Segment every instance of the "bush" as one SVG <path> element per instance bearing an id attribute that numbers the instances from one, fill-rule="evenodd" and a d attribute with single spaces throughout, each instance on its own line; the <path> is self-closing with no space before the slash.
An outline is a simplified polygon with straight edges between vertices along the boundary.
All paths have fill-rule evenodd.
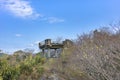
<path id="1" fill-rule="evenodd" d="M 5 58 L 1 58 L 0 61 L 0 80 L 24 80 L 28 79 L 31 80 L 36 79 L 36 80 L 40 78 L 44 71 L 44 68 L 42 67 L 43 63 L 44 65 L 45 59 L 40 57 L 40 55 L 37 55 L 33 54 L 35 55 L 30 54 L 26 56 L 27 57 L 23 59 L 23 58 L 19 58 L 20 57 L 21 57 L 21 55 L 17 55 L 17 56 L 13 54 L 14 55 L 11 55 Z M 18 62 L 18 57 L 19 59 L 19 60 Z M 25 53 L 24 55 L 26 55 Z"/>

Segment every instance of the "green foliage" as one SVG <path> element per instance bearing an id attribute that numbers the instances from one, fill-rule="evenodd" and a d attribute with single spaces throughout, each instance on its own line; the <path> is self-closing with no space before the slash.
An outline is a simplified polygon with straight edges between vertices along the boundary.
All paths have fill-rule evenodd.
<path id="1" fill-rule="evenodd" d="M 19 70 L 18 70 L 14 67 L 9 67 L 11 66 L 7 67 L 4 69 L 3 68 L 2 75 L 3 80 L 16 80 L 18 78 L 19 74 Z"/>
<path id="2" fill-rule="evenodd" d="M 7 60 L 0 60 L 0 75 L 1 79 L 6 80 L 16 80 L 17 79 L 19 75 L 19 71 L 17 67 L 16 69 L 16 65 L 15 67 L 11 66 L 9 65 L 11 64 L 8 64 Z"/>
<path id="3" fill-rule="evenodd" d="M 22 63 L 20 65 L 20 73 L 23 74 L 27 75 L 31 74 L 32 70 L 32 66 L 28 64 Z"/>
<path id="4" fill-rule="evenodd" d="M 44 71 L 44 68 L 42 67 L 43 63 L 44 65 L 45 59 L 40 57 L 40 55 L 36 54 L 37 55 L 27 54 L 28 55 L 24 54 L 20 55 L 20 54 L 21 53 L 17 54 L 18 53 L 14 54 L 5 58 L 0 59 L 0 80 L 23 80 L 35 78 L 36 79 L 40 78 L 40 77 Z M 21 57 L 23 56 L 27 56 L 25 58 Z M 35 77 L 32 76 L 34 75 Z"/>

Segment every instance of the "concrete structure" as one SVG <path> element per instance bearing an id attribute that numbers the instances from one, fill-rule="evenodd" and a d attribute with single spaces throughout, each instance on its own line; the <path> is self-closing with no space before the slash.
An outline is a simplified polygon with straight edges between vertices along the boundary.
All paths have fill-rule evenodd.
<path id="1" fill-rule="evenodd" d="M 73 45 L 73 42 L 71 40 L 67 39 L 61 43 L 53 43 L 52 44 L 51 39 L 47 39 L 43 42 L 46 42 L 43 44 L 39 43 L 39 48 L 42 49 L 42 53 L 44 57 L 49 57 L 47 58 L 54 57 L 59 57 L 59 55 L 62 51 L 64 48 L 68 48 Z M 54 53 L 54 56 L 51 55 Z M 61 50 L 61 51 L 60 52 L 60 50 Z"/>

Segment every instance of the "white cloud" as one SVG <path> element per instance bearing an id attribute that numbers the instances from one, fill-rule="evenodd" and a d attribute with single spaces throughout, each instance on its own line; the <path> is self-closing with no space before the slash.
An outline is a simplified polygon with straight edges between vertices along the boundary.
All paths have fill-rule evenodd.
<path id="1" fill-rule="evenodd" d="M 24 18 L 36 18 L 40 16 L 43 16 L 41 15 L 34 11 L 34 10 L 31 6 L 29 2 L 24 0 L 0 0 L 0 6 L 5 9 L 7 10 L 16 16 Z"/>
<path id="2" fill-rule="evenodd" d="M 15 34 L 16 37 L 21 37 L 23 35 L 19 34 Z"/>
<path id="3" fill-rule="evenodd" d="M 36 41 L 32 43 L 27 45 L 28 47 L 29 48 L 34 49 L 34 53 L 36 53 L 40 51 L 39 47 L 38 46 L 38 45 L 40 41 Z"/>
<path id="4" fill-rule="evenodd" d="M 35 45 L 31 43 L 32 44 L 27 45 L 30 47 L 33 47 Z"/>
<path id="5" fill-rule="evenodd" d="M 39 44 L 40 41 L 36 41 L 28 45 L 29 47 L 33 47 Z"/>
<path id="6" fill-rule="evenodd" d="M 51 24 L 56 23 L 60 23 L 65 21 L 66 20 L 55 17 L 45 17 L 40 20 L 45 21 Z"/>
<path id="7" fill-rule="evenodd" d="M 44 21 L 45 21 L 51 24 L 54 23 L 59 23 L 64 22 L 64 19 L 62 19 L 55 17 L 46 17 L 43 15 L 36 12 L 30 4 L 28 0 L 0 0 L 0 8 L 1 8 L 8 11 L 8 13 L 12 13 L 11 14 L 21 18 L 30 18 L 35 19 L 39 17 L 41 17 L 41 20 Z"/>
<path id="8" fill-rule="evenodd" d="M 49 17 L 48 20 L 49 23 L 54 23 L 65 22 L 63 21 L 65 20 L 54 17 Z"/>

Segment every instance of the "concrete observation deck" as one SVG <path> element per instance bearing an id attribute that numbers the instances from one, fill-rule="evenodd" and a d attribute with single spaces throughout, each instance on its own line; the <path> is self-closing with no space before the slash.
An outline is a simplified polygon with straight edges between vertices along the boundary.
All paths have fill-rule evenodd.
<path id="1" fill-rule="evenodd" d="M 73 42 L 71 40 L 67 39 L 64 41 L 61 42 L 63 43 L 53 43 L 52 44 L 51 39 L 46 39 L 44 42 L 44 44 L 39 43 L 39 49 L 43 50 L 42 51 L 42 54 L 45 58 L 47 55 L 48 58 L 53 57 L 59 57 L 60 55 L 60 54 L 64 48 L 68 48 L 73 45 Z"/>

